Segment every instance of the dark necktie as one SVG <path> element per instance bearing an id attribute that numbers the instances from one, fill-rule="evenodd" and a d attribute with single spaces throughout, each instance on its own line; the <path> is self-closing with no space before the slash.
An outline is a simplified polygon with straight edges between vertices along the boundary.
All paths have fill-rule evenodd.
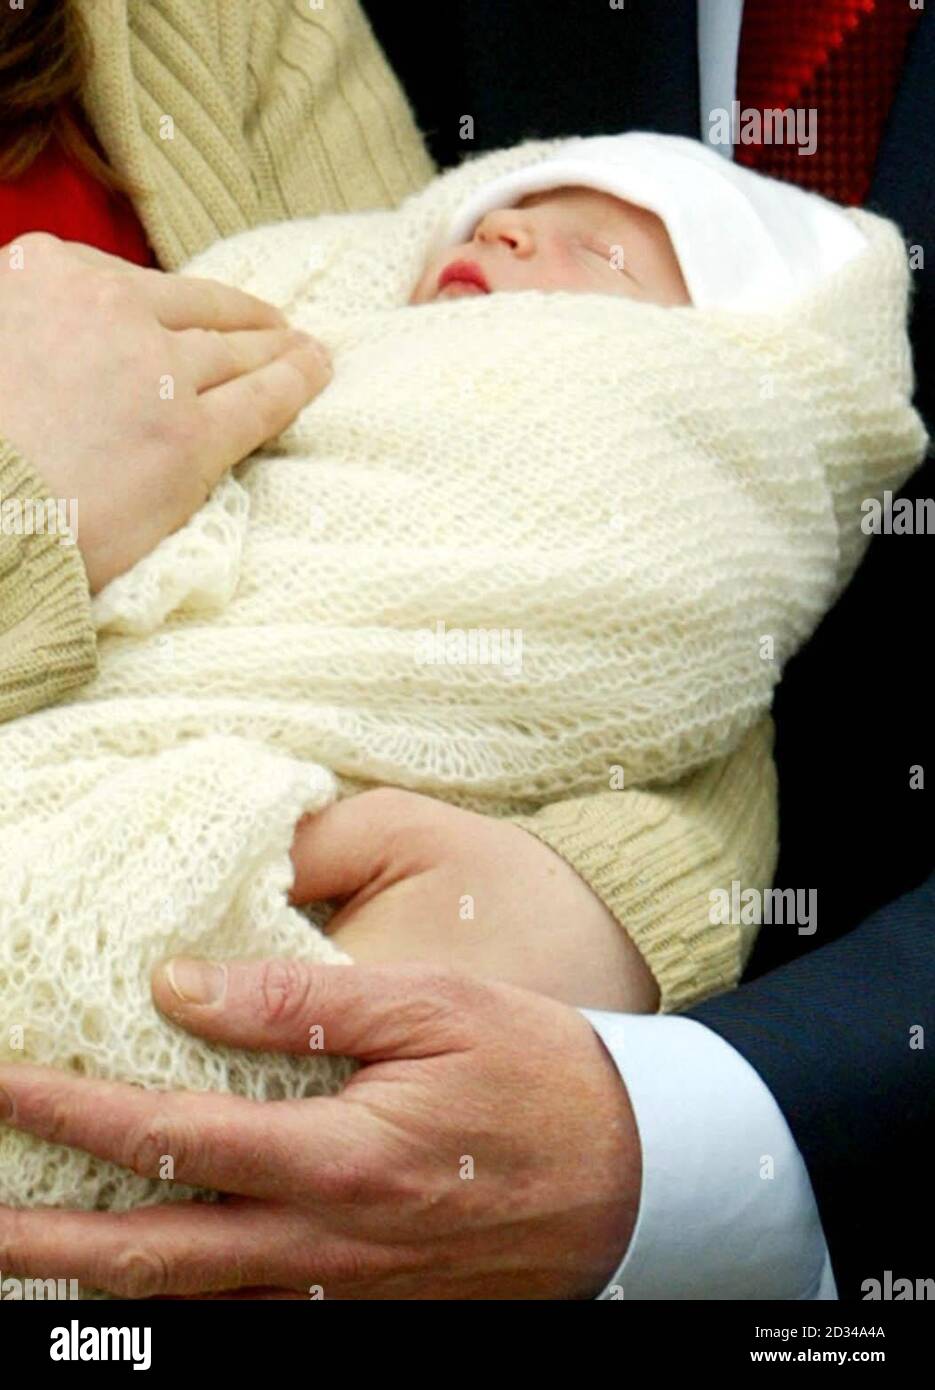
<path id="1" fill-rule="evenodd" d="M 795 143 L 736 144 L 735 157 L 739 163 L 817 191 L 842 203 L 854 205 L 864 202 L 871 184 L 879 145 L 903 66 L 907 43 L 922 13 L 904 0 L 767 0 L 746 0 L 738 59 L 737 99 L 742 112 L 787 109 L 815 112 L 817 146 L 814 155 L 800 154 Z"/>

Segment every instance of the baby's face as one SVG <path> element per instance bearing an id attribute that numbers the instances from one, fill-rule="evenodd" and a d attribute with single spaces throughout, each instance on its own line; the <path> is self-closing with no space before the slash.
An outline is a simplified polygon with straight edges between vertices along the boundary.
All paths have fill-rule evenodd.
<path id="1" fill-rule="evenodd" d="M 664 306 L 687 305 L 691 302 L 669 236 L 660 217 L 604 192 L 578 187 L 568 187 L 528 196 L 516 207 L 491 211 L 480 220 L 469 243 L 444 249 L 428 263 L 409 302 L 419 304 L 493 292 L 536 290 L 614 294 Z"/>

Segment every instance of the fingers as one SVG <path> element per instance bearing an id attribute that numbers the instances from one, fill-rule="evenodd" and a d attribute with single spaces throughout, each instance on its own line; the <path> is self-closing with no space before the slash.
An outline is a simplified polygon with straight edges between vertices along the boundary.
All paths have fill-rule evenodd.
<path id="1" fill-rule="evenodd" d="M 139 270 L 138 286 L 164 328 L 175 330 L 191 328 L 213 329 L 224 332 L 283 327 L 287 320 L 278 308 L 245 292 L 212 280 L 171 274 L 152 270 Z"/>
<path id="2" fill-rule="evenodd" d="M 194 327 L 224 331 L 268 329 L 286 326 L 288 321 L 278 308 L 248 293 L 209 279 L 175 274 L 137 265 L 122 258 L 83 243 L 72 242 L 64 243 L 39 233 L 50 244 L 58 242 L 57 251 L 98 271 L 115 273 L 132 278 L 136 289 L 166 328 L 180 330 Z"/>
<path id="3" fill-rule="evenodd" d="M 165 328 L 182 330 L 193 327 L 228 331 L 284 327 L 287 322 L 282 312 L 274 306 L 248 293 L 209 279 L 176 274 L 139 266 L 124 259 L 83 243 L 68 243 L 68 253 L 91 268 L 131 276 L 137 289 Z"/>
<path id="4" fill-rule="evenodd" d="M 140 275 L 164 274 L 164 272 L 143 267 L 122 257 L 104 251 L 85 243 L 70 241 L 60 242 L 61 248 L 66 248 L 69 255 L 97 269 Z"/>
<path id="5" fill-rule="evenodd" d="M 173 1294 L 165 1296 L 169 1300 L 196 1298 L 200 1301 L 267 1301 L 282 1300 L 295 1301 L 309 1299 L 312 1295 L 312 1288 L 310 1284 L 307 1290 L 270 1287 L 249 1287 L 233 1290 L 207 1291 L 203 1293 Z"/>
<path id="6" fill-rule="evenodd" d="M 176 958 L 157 968 L 153 976 L 153 996 L 158 1008 L 176 1023 L 198 1036 L 242 1048 L 309 1055 L 310 1050 L 353 1057 L 362 1062 L 431 1056 L 465 1045 L 470 1011 L 481 1002 L 482 983 L 421 966 L 370 967 L 309 964 L 286 959 L 218 964 Z"/>
<path id="7" fill-rule="evenodd" d="M 425 1268 L 420 1252 L 386 1245 L 384 1241 L 331 1233 L 316 1214 L 286 1205 L 234 1200 L 220 1203 L 170 1203 L 117 1214 L 49 1209 L 16 1210 L 0 1207 L 0 1272 L 24 1277 L 75 1279 L 87 1289 L 98 1289 L 129 1299 L 205 1296 L 255 1298 L 371 1296 L 398 1287 L 400 1274 Z"/>
<path id="8" fill-rule="evenodd" d="M 284 328 L 222 332 L 192 328 L 181 331 L 177 336 L 176 342 L 192 372 L 195 388 L 199 393 L 220 385 L 241 375 L 256 370 L 293 349 L 305 347 L 312 341 L 309 335 L 289 328 Z"/>
<path id="9" fill-rule="evenodd" d="M 0 1068 L 0 1085 L 13 1100 L 13 1113 L 4 1123 L 53 1143 L 75 1147 L 151 1179 L 160 1178 L 246 1196 L 279 1199 L 289 1195 L 301 1198 L 313 1180 L 312 1165 L 318 1163 L 324 1180 L 351 1143 L 368 1145 L 373 1122 L 363 1108 L 343 1106 L 333 1098 L 323 1097 L 301 1103 L 252 1101 L 230 1095 L 152 1092 L 128 1085 L 73 1077 L 51 1069 L 18 1065 Z"/>
<path id="10" fill-rule="evenodd" d="M 395 829 L 395 823 L 388 819 L 389 811 L 387 800 L 378 794 L 365 793 L 338 801 L 316 815 L 306 817 L 297 825 L 291 852 L 295 876 L 290 896 L 292 902 L 299 904 L 348 897 L 358 892 L 387 871 L 390 852 L 389 829 Z"/>
<path id="11" fill-rule="evenodd" d="M 331 368 L 324 351 L 311 338 L 307 345 L 290 349 L 264 366 L 203 392 L 199 397 L 199 405 L 206 415 L 207 436 L 219 441 L 216 453 L 202 461 L 206 482 L 213 486 L 224 473 L 289 425 L 301 409 L 322 390 L 331 378 Z"/>
<path id="12" fill-rule="evenodd" d="M 0 1207 L 0 1267 L 5 1273 L 36 1277 L 75 1279 L 87 1288 L 102 1289 L 125 1298 L 146 1298 L 243 1289 L 268 1283 L 274 1272 L 273 1264 L 287 1265 L 284 1255 L 295 1243 L 296 1213 L 255 1203 L 233 1204 L 172 1203 L 119 1214 L 35 1209 L 21 1212 Z M 298 1287 L 307 1276 L 297 1261 L 294 1276 Z M 309 1251 L 309 1264 L 316 1257 Z"/>

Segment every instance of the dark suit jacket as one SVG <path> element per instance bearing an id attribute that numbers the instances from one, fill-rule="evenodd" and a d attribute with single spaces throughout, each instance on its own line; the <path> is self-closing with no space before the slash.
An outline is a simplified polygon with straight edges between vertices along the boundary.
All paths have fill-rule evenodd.
<path id="1" fill-rule="evenodd" d="M 934 788 L 911 790 L 909 767 L 920 764 L 935 783 L 935 745 L 926 657 L 931 537 L 879 536 L 846 595 L 786 672 L 775 703 L 783 844 L 777 884 L 818 890 L 819 928 L 813 939 L 764 927 L 748 985 L 692 1011 L 746 1055 L 776 1095 L 808 1164 L 843 1297 L 859 1297 L 864 1278 L 935 1276 L 930 1148 L 935 1128 L 935 882 L 865 923 L 869 913 L 923 882 L 935 862 Z M 440 165 L 525 138 L 642 128 L 695 136 L 699 133 L 696 0 L 629 0 L 622 11 L 593 0 L 446 0 L 430 9 L 369 0 L 369 14 Z M 869 204 L 895 219 L 926 260 L 918 272 L 913 331 L 921 410 L 935 429 L 935 108 L 931 100 L 935 61 L 935 14 L 925 13 L 908 50 L 900 91 L 889 117 Z M 906 496 L 933 496 L 935 481 L 931 462 L 908 483 Z M 926 1028 L 926 1048 L 910 1049 L 911 1026 Z M 460 117 L 474 117 L 474 141 L 462 142 Z"/>

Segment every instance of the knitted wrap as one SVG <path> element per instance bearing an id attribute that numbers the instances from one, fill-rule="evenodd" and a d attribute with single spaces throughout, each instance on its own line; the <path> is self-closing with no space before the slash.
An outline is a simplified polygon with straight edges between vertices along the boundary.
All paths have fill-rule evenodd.
<path id="1" fill-rule="evenodd" d="M 227 1089 L 258 1098 L 308 1095 L 341 1085 L 348 1063 L 231 1052 L 186 1035 L 156 1016 L 149 994 L 149 969 L 169 953 L 343 959 L 287 897 L 293 824 L 344 789 L 390 782 L 496 814 L 528 811 L 557 798 L 675 778 L 732 749 L 766 709 L 783 664 L 814 628 L 861 558 L 860 500 L 898 486 L 922 457 L 924 432 L 908 402 L 907 267 L 898 232 L 872 215 L 854 213 L 868 249 L 815 294 L 768 318 L 655 307 L 615 296 L 508 293 L 412 307 L 404 303 L 438 229 L 471 186 L 552 149 L 544 143 L 482 157 L 441 178 L 394 213 L 344 215 L 259 229 L 215 246 L 190 267 L 273 300 L 332 349 L 336 377 L 287 432 L 218 487 L 199 515 L 95 600 L 101 673 L 71 701 L 0 728 L 0 998 L 4 1003 L 0 1055 L 164 1088 Z M 0 1202 L 123 1207 L 190 1194 L 0 1129 Z"/>

